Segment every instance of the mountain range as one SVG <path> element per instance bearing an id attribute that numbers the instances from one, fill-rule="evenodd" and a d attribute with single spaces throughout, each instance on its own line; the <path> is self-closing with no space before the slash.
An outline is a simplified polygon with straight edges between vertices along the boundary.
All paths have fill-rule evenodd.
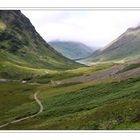
<path id="1" fill-rule="evenodd" d="M 66 57 L 70 59 L 75 59 L 73 60 L 83 58 L 90 56 L 94 51 L 95 50 L 90 47 L 80 42 L 68 41 L 50 41 L 52 42 L 48 42 L 55 50 L 59 52 Z"/>
<path id="2" fill-rule="evenodd" d="M 116 39 L 106 46 L 104 48 L 96 50 L 91 56 L 84 59 L 81 61 L 94 62 L 99 62 L 114 61 L 118 61 L 123 60 L 125 61 L 136 58 L 137 57 L 140 55 L 140 26 L 139 26 L 135 28 L 130 28 Z"/>

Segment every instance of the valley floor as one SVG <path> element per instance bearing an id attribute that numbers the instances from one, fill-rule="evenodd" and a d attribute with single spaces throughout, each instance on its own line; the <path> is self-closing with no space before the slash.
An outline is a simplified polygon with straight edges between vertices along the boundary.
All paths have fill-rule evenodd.
<path id="1" fill-rule="evenodd" d="M 22 83 L 18 81 L 2 81 L 0 84 L 0 129 L 3 130 L 109 130 L 118 129 L 140 130 L 140 67 L 139 62 L 134 63 L 120 64 L 116 65 L 112 64 L 107 66 L 97 66 L 86 68 L 78 69 L 74 71 L 72 70 L 62 73 L 67 75 L 62 76 L 61 73 L 50 77 L 43 76 L 33 81 L 25 83 Z M 49 78 L 50 82 L 47 82 Z"/>

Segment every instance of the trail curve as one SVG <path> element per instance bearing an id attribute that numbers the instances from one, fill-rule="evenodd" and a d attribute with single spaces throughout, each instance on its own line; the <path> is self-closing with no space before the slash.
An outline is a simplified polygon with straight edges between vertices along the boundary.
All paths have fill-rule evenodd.
<path id="1" fill-rule="evenodd" d="M 0 125 L 0 128 L 2 128 L 11 124 L 12 124 L 23 121 L 24 120 L 28 120 L 26 119 L 32 118 L 43 112 L 43 108 L 44 110 L 42 103 L 41 102 L 37 97 L 37 96 L 39 92 L 40 91 L 38 91 L 34 93 L 34 98 L 39 107 L 39 109 L 37 113 L 32 115 L 28 116 L 15 120 L 12 121 L 8 123 L 6 123 L 2 125 Z"/>

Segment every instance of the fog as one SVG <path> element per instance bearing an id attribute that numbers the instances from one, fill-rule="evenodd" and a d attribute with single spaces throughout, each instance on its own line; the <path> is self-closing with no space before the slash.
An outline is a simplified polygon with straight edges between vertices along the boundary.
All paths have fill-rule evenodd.
<path id="1" fill-rule="evenodd" d="M 140 22 L 140 11 L 117 11 L 113 10 L 113 11 L 109 10 L 109 11 L 105 10 L 97 11 L 60 11 L 38 10 L 25 10 L 27 11 L 22 10 L 22 13 L 26 15 L 31 21 L 34 26 L 39 33 L 47 42 L 50 41 L 54 40 L 67 41 L 76 41 L 84 43 L 92 47 L 96 47 L 100 48 L 105 46 L 115 39 L 124 32 L 130 27 L 134 27 L 138 25 Z"/>

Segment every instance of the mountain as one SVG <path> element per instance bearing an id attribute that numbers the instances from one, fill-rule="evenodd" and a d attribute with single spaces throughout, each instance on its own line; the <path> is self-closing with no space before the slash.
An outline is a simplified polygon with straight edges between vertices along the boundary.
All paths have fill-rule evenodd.
<path id="1" fill-rule="evenodd" d="M 127 60 L 138 57 L 140 54 L 140 26 L 139 26 L 135 28 L 130 28 L 116 39 L 116 40 L 113 41 L 108 45 L 104 48 L 96 51 L 89 57 L 82 61 L 100 62 L 108 61 L 112 61 Z"/>
<path id="2" fill-rule="evenodd" d="M 37 32 L 34 27 L 31 23 L 29 19 L 20 12 L 22 11 L 16 10 L 0 10 L 0 75 L 4 75 L 5 76 L 11 72 L 15 72 L 17 70 L 21 71 L 21 69 L 27 72 L 30 70 L 34 73 L 34 69 L 47 69 L 54 70 L 58 69 L 60 70 L 76 68 L 83 66 L 73 61 L 68 59 L 53 49 Z"/>
<path id="3" fill-rule="evenodd" d="M 53 41 L 49 42 L 49 43 L 54 49 L 62 54 L 66 57 L 72 59 L 77 59 L 84 58 L 90 56 L 93 52 L 94 50 L 92 49 L 88 46 L 80 42 L 66 41 Z"/>

